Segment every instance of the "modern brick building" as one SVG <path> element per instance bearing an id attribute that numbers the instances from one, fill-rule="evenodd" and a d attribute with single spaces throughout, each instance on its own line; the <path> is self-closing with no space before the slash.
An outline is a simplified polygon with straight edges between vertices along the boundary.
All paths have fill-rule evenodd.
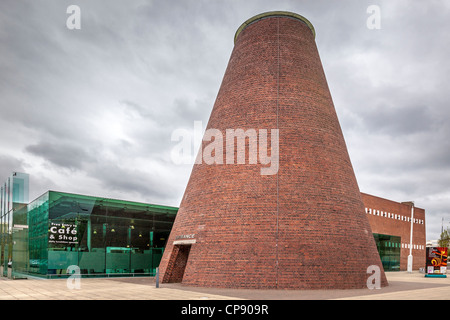
<path id="1" fill-rule="evenodd" d="M 407 262 L 410 251 L 410 246 L 412 203 L 407 201 L 401 203 L 362 193 L 362 197 L 365 207 L 365 211 L 370 223 L 372 230 L 377 241 L 377 245 L 383 264 L 385 270 L 403 271 L 407 270 Z M 425 210 L 414 206 L 412 223 L 413 227 L 412 247 L 413 265 L 413 270 L 425 267 L 426 257 L 425 253 L 426 247 Z"/>
<path id="2" fill-rule="evenodd" d="M 388 285 L 347 150 L 315 42 L 315 31 L 310 22 L 302 16 L 287 12 L 271 12 L 256 16 L 243 23 L 236 33 L 234 48 L 206 129 L 225 134 L 230 129 L 242 129 L 248 134 L 240 148 L 233 144 L 235 140 L 217 143 L 220 134 L 215 136 L 215 146 L 211 149 L 211 136 L 205 136 L 199 155 L 211 152 L 220 160 L 229 155 L 230 145 L 238 159 L 242 149 L 248 150 L 244 162 L 200 161 L 194 166 L 160 264 L 162 282 L 180 282 L 194 286 L 286 289 L 367 288 L 368 267 L 378 266 L 381 286 Z M 264 144 L 259 136 L 259 163 L 252 156 L 252 144 L 258 137 L 250 134 L 254 130 L 260 133 L 264 130 L 275 134 L 276 139 L 267 139 Z M 277 154 L 276 170 L 270 174 L 262 174 L 267 165 L 260 153 L 269 144 L 268 153 Z"/>

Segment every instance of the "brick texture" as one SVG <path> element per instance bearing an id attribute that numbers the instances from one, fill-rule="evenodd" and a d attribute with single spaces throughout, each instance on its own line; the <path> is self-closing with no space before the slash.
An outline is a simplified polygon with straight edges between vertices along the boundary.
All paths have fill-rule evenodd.
<path id="1" fill-rule="evenodd" d="M 165 277 L 166 281 L 165 282 L 177 283 L 182 282 L 183 277 L 188 258 L 190 251 L 191 245 L 177 245 L 172 249 L 172 253 L 169 260 L 167 270 Z"/>
<path id="2" fill-rule="evenodd" d="M 279 129 L 279 169 L 276 175 L 260 175 L 260 168 L 268 166 L 259 164 L 198 164 L 194 166 L 160 265 L 163 282 L 170 282 L 177 249 L 172 243 L 184 235 L 194 234 L 195 243 L 191 245 L 182 283 L 195 286 L 241 288 L 277 288 L 281 289 L 366 288 L 368 275 L 367 268 L 371 265 L 382 267 L 335 110 L 312 32 L 304 22 L 289 17 L 271 16 L 248 25 L 238 36 L 207 126 L 225 133 L 225 129 Z M 381 284 L 387 286 L 387 281 L 382 271 Z M 203 142 L 203 148 L 210 142 Z"/>
<path id="3" fill-rule="evenodd" d="M 411 205 L 390 200 L 363 193 L 362 197 L 366 213 L 374 233 L 384 234 L 401 237 L 400 264 L 400 271 L 407 271 L 407 259 L 409 252 L 411 225 Z M 425 268 L 426 260 L 426 239 L 425 216 L 425 210 L 415 206 L 414 211 L 412 251 L 413 259 L 413 269 Z"/>

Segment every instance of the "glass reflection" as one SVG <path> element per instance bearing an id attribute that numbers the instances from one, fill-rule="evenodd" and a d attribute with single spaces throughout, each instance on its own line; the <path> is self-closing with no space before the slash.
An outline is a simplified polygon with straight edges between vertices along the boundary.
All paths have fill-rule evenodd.
<path id="1" fill-rule="evenodd" d="M 22 234 L 17 233 L 15 239 L 20 240 L 21 246 L 15 245 L 13 249 L 14 271 L 18 274 L 31 274 L 49 277 L 67 276 L 66 271 L 70 265 L 78 265 L 83 276 L 94 276 L 153 275 L 159 263 L 178 208 L 163 206 L 49 191 L 25 207 L 19 215 L 19 211 L 14 212 L 14 223 L 20 222 L 28 226 Z M 4 224 L 2 230 L 2 242 L 15 243 L 7 240 Z M 1 252 L 8 255 L 7 249 Z"/>

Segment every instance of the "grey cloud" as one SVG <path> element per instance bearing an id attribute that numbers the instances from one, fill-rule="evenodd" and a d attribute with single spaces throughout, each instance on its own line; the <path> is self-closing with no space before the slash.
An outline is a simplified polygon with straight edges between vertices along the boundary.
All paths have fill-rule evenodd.
<path id="1" fill-rule="evenodd" d="M 40 143 L 33 145 L 28 146 L 24 149 L 28 152 L 34 155 L 41 157 L 45 159 L 49 162 L 59 167 L 71 169 L 81 169 L 83 165 L 86 161 L 91 161 L 95 158 L 82 148 L 77 146 L 71 145 L 69 143 L 65 144 L 60 143 L 40 142 Z"/>
<path id="2" fill-rule="evenodd" d="M 91 176 L 97 179 L 101 182 L 101 186 L 107 190 L 117 191 L 123 194 L 137 194 L 151 202 L 156 203 L 167 202 L 168 199 L 173 200 L 173 195 L 171 193 L 174 189 L 160 173 L 154 171 L 150 173 L 142 169 L 145 168 L 129 168 L 113 163 L 104 163 L 97 166 L 91 166 L 88 170 Z"/>
<path id="3" fill-rule="evenodd" d="M 362 124 L 368 131 L 396 136 L 400 135 L 417 134 L 421 132 L 427 132 L 431 130 L 435 127 L 435 120 L 433 118 L 429 108 L 425 106 L 414 106 L 400 107 L 389 104 L 383 104 L 370 109 L 364 108 L 361 113 L 364 120 Z"/>
<path id="4" fill-rule="evenodd" d="M 8 155 L 0 154 L 0 184 L 1 186 L 5 180 L 10 176 L 13 171 L 22 172 L 24 171 L 24 165 L 23 160 L 17 158 L 13 156 Z"/>
<path id="5" fill-rule="evenodd" d="M 169 1 L 135 1 L 125 4 L 121 1 L 80 0 L 75 3 L 81 7 L 82 29 L 75 31 L 66 29 L 66 8 L 73 2 L 56 0 L 24 1 L 4 0 L 0 12 L 0 134 L 3 138 L 0 166 L 6 176 L 15 168 L 22 169 L 38 179 L 48 177 L 45 183 L 32 182 L 41 187 L 76 184 L 87 193 L 98 194 L 107 190 L 124 198 L 145 198 L 157 203 L 165 200 L 178 205 L 191 169 L 176 167 L 169 159 L 171 132 L 177 128 L 191 129 L 195 120 L 207 122 L 233 47 L 233 36 L 240 24 L 255 14 L 273 10 L 289 10 L 304 15 L 316 27 L 316 41 L 361 190 L 396 200 L 418 199 L 431 217 L 443 214 L 448 202 L 435 195 L 449 193 L 447 173 L 450 169 L 450 121 L 448 75 L 450 71 L 448 32 L 450 7 L 445 1 L 409 1 L 406 7 L 403 2 L 359 0 L 341 2 L 284 0 L 214 1 L 203 0 Z M 381 30 L 370 30 L 366 27 L 367 7 L 375 3 L 381 7 Z M 35 157 L 48 160 L 46 167 L 32 161 Z M 14 143 L 6 143 L 11 134 L 14 125 Z"/>

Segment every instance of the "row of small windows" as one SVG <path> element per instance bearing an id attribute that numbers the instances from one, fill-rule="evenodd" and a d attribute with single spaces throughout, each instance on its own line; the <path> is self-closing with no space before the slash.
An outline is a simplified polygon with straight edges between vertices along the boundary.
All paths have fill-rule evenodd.
<path id="1" fill-rule="evenodd" d="M 409 243 L 401 243 L 401 244 L 396 242 L 384 241 L 382 245 L 382 246 L 387 247 L 396 248 L 409 249 L 410 245 Z M 421 245 L 413 244 L 413 249 L 420 250 L 425 250 L 425 246 L 423 245 Z"/>
<path id="2" fill-rule="evenodd" d="M 369 214 L 373 214 L 373 215 L 385 217 L 403 221 L 408 222 L 410 222 L 410 217 L 392 213 L 373 209 L 369 208 L 365 208 L 366 213 Z M 424 220 L 420 219 L 413 218 L 413 223 L 422 224 L 424 224 Z"/>
<path id="3" fill-rule="evenodd" d="M 413 244 L 413 249 L 421 250 L 425 250 L 425 245 L 421 245 Z M 402 248 L 404 248 L 409 249 L 410 248 L 410 244 L 408 243 L 402 243 Z"/>

